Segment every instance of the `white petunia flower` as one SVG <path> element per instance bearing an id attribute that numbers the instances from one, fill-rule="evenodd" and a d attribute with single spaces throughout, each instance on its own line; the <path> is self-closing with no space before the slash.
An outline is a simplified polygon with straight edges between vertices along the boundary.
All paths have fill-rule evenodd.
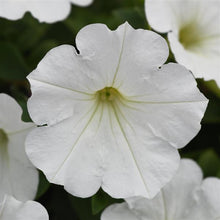
<path id="1" fill-rule="evenodd" d="M 159 32 L 168 32 L 168 39 L 170 43 L 171 49 L 175 56 L 177 62 L 190 69 L 197 78 L 203 78 L 206 80 L 214 79 L 220 88 L 220 0 L 145 0 L 145 6 L 147 18 L 152 28 Z"/>
<path id="2" fill-rule="evenodd" d="M 135 30 L 126 22 L 115 31 L 110 31 L 104 24 L 95 24 L 87 26 L 78 33 L 76 43 L 79 54 L 73 46 L 64 45 L 51 50 L 40 63 L 35 71 L 28 76 L 33 94 L 28 103 L 28 108 L 33 121 L 38 125 L 48 125 L 36 128 L 27 138 L 26 146 L 27 154 L 34 165 L 43 171 L 50 182 L 63 185 L 67 191 L 76 196 L 87 197 L 96 193 L 100 186 L 113 197 L 126 197 L 141 195 L 151 198 L 172 178 L 179 165 L 179 155 L 177 149 L 183 147 L 196 135 L 200 128 L 200 122 L 207 105 L 207 100 L 199 91 L 192 75 L 183 67 L 177 64 L 171 64 L 163 65 L 168 55 L 168 48 L 164 39 L 154 32 L 143 30 Z"/>
<path id="3" fill-rule="evenodd" d="M 202 181 L 202 172 L 198 165 L 194 161 L 187 159 L 182 159 L 180 165 L 179 170 L 171 182 L 166 185 L 156 197 L 151 200 L 141 197 L 127 199 L 125 203 L 111 205 L 102 213 L 101 220 L 171 220 L 220 220 L 220 179 L 214 178 L 208 178 Z"/>
<path id="4" fill-rule="evenodd" d="M 58 21 L 63 20 L 67 17 L 70 12 L 71 8 L 71 3 L 81 6 L 86 6 L 92 3 L 92 0 L 0 0 L 0 17 L 3 17 L 12 20 L 16 20 L 22 18 L 26 12 L 29 12 L 36 18 L 41 22 L 53 23 L 54 22 Z"/>
<path id="5" fill-rule="evenodd" d="M 37 190 L 38 184 L 38 173 L 26 156 L 24 144 L 27 133 L 34 127 L 34 123 L 26 123 L 21 121 L 21 117 L 22 111 L 20 107 L 13 98 L 5 94 L 1 93 L 0 96 L 0 202 L 4 198 L 5 194 L 11 195 L 20 201 L 24 201 L 29 200 L 34 198 Z"/>
<path id="6" fill-rule="evenodd" d="M 41 204 L 33 201 L 21 202 L 17 200 L 11 196 L 5 196 L 5 197 L 2 203 L 0 203 L 0 220 L 49 220 L 49 217 L 46 210 L 45 209 Z"/>

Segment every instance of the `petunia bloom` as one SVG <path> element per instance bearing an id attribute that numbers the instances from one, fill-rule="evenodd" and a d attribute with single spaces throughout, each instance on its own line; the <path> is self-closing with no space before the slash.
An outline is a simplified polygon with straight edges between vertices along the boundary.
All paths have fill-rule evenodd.
<path id="1" fill-rule="evenodd" d="M 200 128 L 200 122 L 207 105 L 207 100 L 198 90 L 195 80 L 189 71 L 177 64 L 171 64 L 163 65 L 168 55 L 168 47 L 165 40 L 156 33 L 145 30 L 135 30 L 126 22 L 113 32 L 102 24 L 94 24 L 87 26 L 80 31 L 76 38 L 77 51 L 73 46 L 65 45 L 53 49 L 45 56 L 36 69 L 27 77 L 31 85 L 32 95 L 28 102 L 28 108 L 33 121 L 38 125 L 42 125 L 33 130 L 27 138 L 26 145 L 27 154 L 34 165 L 43 171 L 50 182 L 63 185 L 66 190 L 75 196 L 88 197 L 96 193 L 100 186 L 114 198 L 142 195 L 148 197 L 153 197 L 173 176 L 179 165 L 179 155 L 177 149 L 183 147 L 196 135 Z"/>
<path id="2" fill-rule="evenodd" d="M 151 200 L 141 197 L 127 199 L 125 203 L 111 205 L 102 213 L 101 220 L 162 220 L 166 219 L 185 220 L 220 220 L 220 179 L 214 178 L 208 178 L 202 181 L 202 172 L 198 165 L 194 161 L 187 159 L 182 159 L 180 165 L 179 170 L 171 182 L 166 185 L 156 197 Z"/>
<path id="3" fill-rule="evenodd" d="M 92 3 L 92 0 L 0 0 L 0 17 L 3 17 L 12 20 L 16 20 L 22 18 L 26 12 L 29 12 L 36 18 L 41 22 L 45 22 L 50 23 L 62 20 L 66 18 L 70 12 L 71 8 L 71 3 L 81 6 L 86 6 Z"/>
<path id="4" fill-rule="evenodd" d="M 38 172 L 30 162 L 27 157 L 25 150 L 24 142 L 28 132 L 34 127 L 34 123 L 26 123 L 21 120 L 22 111 L 20 106 L 16 102 L 13 98 L 5 94 L 1 93 L 0 96 L 0 203 L 6 194 L 11 195 L 17 199 L 21 201 L 32 200 L 35 196 L 37 190 L 38 184 Z"/>
<path id="5" fill-rule="evenodd" d="M 210 1 L 203 0 L 145 0 L 145 6 L 147 18 L 152 28 L 159 32 L 163 33 L 168 32 L 168 38 L 172 52 L 173 52 L 177 62 L 183 65 L 193 72 L 196 78 L 203 78 L 206 80 L 210 80 L 214 79 L 220 88 L 220 0 L 208 0 Z"/>
<path id="6" fill-rule="evenodd" d="M 10 196 L 5 196 L 3 202 L 0 203 L 0 220 L 49 220 L 49 218 L 47 212 L 44 207 L 40 204 L 36 202 L 33 201 L 21 202 L 15 199 L 14 197 Z"/>

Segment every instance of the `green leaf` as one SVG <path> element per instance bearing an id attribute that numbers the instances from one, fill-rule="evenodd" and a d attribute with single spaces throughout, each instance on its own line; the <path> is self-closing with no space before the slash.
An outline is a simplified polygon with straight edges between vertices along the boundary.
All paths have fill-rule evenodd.
<path id="1" fill-rule="evenodd" d="M 209 150 L 204 151 L 199 158 L 198 161 L 199 164 L 203 170 L 204 174 L 205 177 L 210 176 L 216 176 L 218 174 L 220 166 L 220 159 L 216 153 L 213 149 L 207 149 Z"/>
<path id="2" fill-rule="evenodd" d="M 36 199 L 38 199 L 49 189 L 50 185 L 50 184 L 43 173 L 40 171 L 39 176 L 39 182 L 38 189 L 36 197 Z"/>
<path id="3" fill-rule="evenodd" d="M 141 7 L 136 7 L 134 8 L 124 8 L 118 9 L 113 11 L 113 16 L 117 17 L 120 23 L 123 23 L 127 21 L 135 28 L 146 28 L 148 27 L 144 11 L 145 10 Z"/>
<path id="4" fill-rule="evenodd" d="M 220 89 L 217 85 L 215 81 L 213 80 L 208 81 L 200 80 L 200 83 L 202 83 L 204 87 L 214 94 L 216 97 L 220 98 Z"/>
<path id="5" fill-rule="evenodd" d="M 220 178 L 220 167 L 216 177 Z"/>
<path id="6" fill-rule="evenodd" d="M 27 105 L 27 99 L 28 101 L 27 93 L 29 88 L 29 84 L 28 84 L 27 80 L 25 80 L 14 84 L 10 86 L 10 92 L 12 97 L 14 97 L 22 108 L 23 112 L 22 113 L 22 120 L 26 122 L 32 122 L 32 121 L 28 112 Z"/>
<path id="7" fill-rule="evenodd" d="M 100 216 L 92 214 L 91 205 L 91 198 L 83 198 L 85 199 L 75 197 L 70 195 L 69 196 L 69 197 L 72 207 L 78 218 L 76 219 L 79 220 L 100 220 Z"/>
<path id="8" fill-rule="evenodd" d="M 24 80 L 26 76 L 28 73 L 28 68 L 23 58 L 18 50 L 13 44 L 5 42 L 0 42 L 0 49 L 1 47 L 0 54 L 0 78 L 6 80 Z"/>
<path id="9" fill-rule="evenodd" d="M 31 52 L 28 58 L 28 62 L 32 68 L 32 69 L 36 69 L 35 68 L 40 60 L 45 56 L 47 52 L 53 48 L 57 47 L 58 45 L 58 43 L 54 40 L 45 40 L 41 42 L 38 46 L 39 47 L 34 48 Z"/>
<path id="10" fill-rule="evenodd" d="M 21 21 L 21 23 L 18 23 L 18 27 L 23 26 L 23 27 L 16 39 L 17 44 L 21 51 L 28 52 L 34 48 L 34 47 L 38 47 L 38 46 L 41 41 L 41 39 L 44 35 L 49 27 L 49 25 L 44 23 L 39 23 L 30 13 L 26 13 L 24 17 Z"/>
<path id="11" fill-rule="evenodd" d="M 69 44 L 74 42 L 74 33 L 73 29 L 68 28 L 65 24 L 66 23 L 61 22 L 57 22 L 50 25 L 47 30 L 44 34 L 44 35 L 41 40 L 45 40 L 50 39 L 54 40 L 58 42 L 62 42 L 62 44 L 66 44 L 65 43 Z"/>
<path id="12" fill-rule="evenodd" d="M 204 116 L 203 121 L 205 123 L 220 123 L 220 99 L 210 99 L 209 102 L 207 109 Z"/>
<path id="13" fill-rule="evenodd" d="M 107 194 L 101 190 L 99 190 L 97 194 L 95 194 L 92 198 L 92 211 L 93 215 L 95 215 L 102 211 L 104 209 L 108 206 L 116 202 L 117 200 L 114 199 Z"/>

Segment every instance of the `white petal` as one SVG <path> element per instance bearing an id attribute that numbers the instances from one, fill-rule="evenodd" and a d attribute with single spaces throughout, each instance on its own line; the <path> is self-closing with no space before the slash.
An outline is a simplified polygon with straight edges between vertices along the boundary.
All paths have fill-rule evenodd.
<path id="1" fill-rule="evenodd" d="M 215 43 L 213 40 L 208 46 L 207 44 L 208 48 L 205 48 L 203 52 L 195 51 L 197 52 L 187 50 L 181 45 L 176 36 L 174 33 L 169 33 L 168 36 L 171 48 L 177 62 L 183 65 L 192 71 L 192 72 L 196 78 L 202 78 L 205 80 L 210 80 L 214 79 L 219 87 L 220 87 L 220 75 L 219 73 L 220 65 L 219 61 L 220 57 L 220 37 L 215 39 Z"/>
<path id="2" fill-rule="evenodd" d="M 1 105 L 0 112 L 0 128 L 5 132 L 8 139 L 5 146 L 0 145 L 0 158 L 1 156 L 0 165 L 0 181 L 1 185 L 0 190 L 0 201 L 5 194 L 9 194 L 22 201 L 25 201 L 34 198 L 37 190 L 38 184 L 38 172 L 33 166 L 28 159 L 26 155 L 24 147 L 24 143 L 27 133 L 34 127 L 33 123 L 25 123 L 21 121 L 21 117 L 22 111 L 20 107 L 13 98 L 5 94 L 0 94 L 0 101 Z"/>
<path id="3" fill-rule="evenodd" d="M 180 166 L 174 178 L 162 189 L 160 193 L 156 195 L 153 199 L 148 199 L 141 197 L 135 197 L 126 199 L 128 206 L 124 203 L 111 206 L 105 210 L 102 216 L 106 216 L 106 220 L 120 219 L 120 215 L 123 213 L 137 216 L 137 219 L 152 220 L 177 219 L 194 219 L 188 214 L 192 207 L 196 205 L 193 195 L 193 191 L 201 184 L 202 180 L 202 174 L 201 170 L 196 163 L 191 160 L 186 160 L 181 160 Z M 105 220 L 105 218 L 102 219 Z"/>
<path id="4" fill-rule="evenodd" d="M 91 196 L 98 190 L 101 185 L 105 191 L 114 197 L 128 197 L 131 195 L 142 195 L 148 197 L 153 197 L 165 183 L 169 181 L 178 167 L 179 159 L 178 152 L 162 140 L 156 140 L 142 131 L 142 126 L 135 134 L 131 132 L 125 134 L 121 126 L 122 121 L 118 121 L 113 110 L 106 107 L 95 109 L 96 106 L 84 117 L 77 115 L 54 126 L 37 128 L 28 136 L 26 144 L 28 155 L 34 165 L 43 170 L 50 181 L 55 183 L 64 184 L 65 189 L 74 195 L 85 197 Z M 136 135 L 129 141 L 131 135 Z"/>
<path id="5" fill-rule="evenodd" d="M 0 128 L 1 128 L 7 133 L 12 133 L 30 128 L 30 127 L 34 127 L 32 123 L 25 123 L 21 121 L 22 111 L 21 107 L 20 107 L 14 99 L 8 95 L 3 93 L 0 93 L 0 107 L 1 105 L 0 112 Z"/>
<path id="6" fill-rule="evenodd" d="M 197 14 L 195 14 L 199 11 L 198 2 L 200 6 L 201 5 L 200 3 L 206 1 L 196 0 L 145 0 L 145 10 L 148 22 L 152 28 L 159 32 L 163 32 L 163 33 L 177 30 L 182 24 L 187 23 L 197 16 Z"/>
<path id="7" fill-rule="evenodd" d="M 12 20 L 16 20 L 22 18 L 25 12 L 25 9 L 23 3 L 19 2 L 9 1 L 5 1 L 1 0 L 0 15 L 0 17 L 6 18 Z"/>
<path id="8" fill-rule="evenodd" d="M 191 73 L 181 66 L 177 64 L 168 64 L 156 71 L 149 72 L 146 77 L 137 79 L 134 83 L 136 86 L 127 87 L 126 83 L 121 85 L 120 90 L 122 94 L 130 94 L 125 97 L 131 108 L 127 108 L 129 116 L 133 114 L 133 124 L 141 123 L 151 131 L 155 137 L 169 142 L 173 147 L 180 148 L 184 146 L 197 134 L 201 127 L 200 123 L 207 105 L 207 99 L 202 95 L 198 89 Z M 132 112 L 132 107 L 140 110 L 140 113 Z"/>
<path id="9" fill-rule="evenodd" d="M 219 220 L 220 218 L 220 179 L 212 177 L 213 178 L 208 178 L 204 180 L 201 187 L 198 191 L 197 194 L 199 202 L 197 210 L 198 214 L 194 216 L 199 216 L 200 218 L 205 220 L 208 219 Z"/>
<path id="10" fill-rule="evenodd" d="M 134 212 L 140 217 L 144 219 L 160 220 L 167 219 L 182 219 L 186 216 L 191 219 L 189 215 L 187 215 L 189 211 L 192 207 L 196 205 L 196 204 L 192 195 L 194 190 L 201 184 L 202 180 L 202 173 L 200 169 L 196 163 L 190 160 L 181 160 L 180 166 L 175 176 L 161 191 L 156 197 L 150 200 L 138 197 L 134 198 L 126 199 L 129 205 L 130 209 Z"/>
<path id="11" fill-rule="evenodd" d="M 167 35 L 170 43 L 171 49 L 175 56 L 177 62 L 183 65 L 193 72 L 196 78 L 203 78 L 206 80 L 215 80 L 218 86 L 220 86 L 220 76 L 219 72 L 220 66 L 219 59 L 220 61 L 220 12 L 219 14 L 220 6 L 220 1 L 218 0 L 205 1 L 199 0 L 175 0 L 171 1 L 167 0 L 146 0 L 145 4 L 146 14 L 150 25 L 156 30 L 160 32 L 167 32 L 172 31 Z M 192 35 L 197 35 L 197 41 L 193 42 L 190 47 L 185 47 L 181 39 L 181 32 L 182 28 L 192 25 L 191 30 L 185 33 L 185 37 L 193 38 Z"/>
<path id="12" fill-rule="evenodd" d="M 181 219 L 185 217 L 183 216 L 187 216 L 187 218 L 191 219 L 191 214 L 187 214 L 191 211 L 192 207 L 196 207 L 196 202 L 194 198 L 193 193 L 197 187 L 199 187 L 202 181 L 202 176 L 203 178 L 202 172 L 200 168 L 194 161 L 187 159 L 186 159 L 181 160 L 181 161 L 179 169 L 173 180 L 162 189 L 162 193 L 166 209 L 168 219 Z"/>
<path id="13" fill-rule="evenodd" d="M 86 61 L 91 65 L 91 69 L 95 71 L 101 79 L 98 80 L 103 80 L 106 86 L 114 86 L 116 87 L 121 84 L 124 79 L 128 78 L 132 81 L 135 77 L 134 73 L 141 74 L 145 73 L 150 68 L 161 66 L 166 60 L 168 56 L 168 48 L 165 40 L 155 33 L 149 31 L 138 29 L 140 30 L 134 30 L 127 22 L 119 27 L 116 31 L 111 31 L 105 26 L 101 24 L 95 24 L 87 26 L 79 32 L 76 39 L 76 43 L 81 55 L 85 57 Z M 126 71 L 130 70 L 130 72 Z"/>
<path id="14" fill-rule="evenodd" d="M 96 91 L 101 89 L 112 84 L 113 78 L 118 66 L 120 60 L 120 56 L 123 50 L 124 39 L 126 34 L 125 30 L 127 25 L 125 24 L 120 26 L 116 31 L 112 31 L 108 29 L 106 25 L 100 24 L 93 24 L 85 27 L 78 32 L 76 39 L 76 44 L 79 51 L 83 59 L 85 64 L 90 66 L 90 71 L 92 74 L 94 80 L 101 82 L 98 88 L 95 88 Z"/>
<path id="15" fill-rule="evenodd" d="M 159 0 L 145 0 L 145 10 L 148 22 L 152 28 L 159 32 L 168 32 L 173 29 L 172 28 L 173 16 L 172 11 L 170 5 L 171 1 Z"/>
<path id="16" fill-rule="evenodd" d="M 97 191 L 101 184 L 102 179 L 104 190 L 115 197 L 128 197 L 130 194 L 152 196 L 157 192 L 161 186 L 168 182 L 177 168 L 179 159 L 177 151 L 168 146 L 160 140 L 151 142 L 151 136 L 148 140 L 149 144 L 149 148 L 145 147 L 142 138 L 138 144 L 141 148 L 133 155 L 120 128 L 118 122 L 113 118 L 115 113 L 111 113 L 112 121 L 109 121 L 108 109 L 104 109 L 103 116 L 97 113 L 91 123 L 87 126 L 85 131 L 83 131 L 92 116 L 89 113 L 78 125 L 74 125 L 82 116 L 75 115 L 73 119 L 64 121 L 57 125 L 49 128 L 45 127 L 38 128 L 30 134 L 27 140 L 27 153 L 34 164 L 40 169 L 44 170 L 49 180 L 56 183 L 64 184 L 66 189 L 73 194 L 83 197 L 92 195 Z M 145 179 L 149 185 L 150 191 L 146 191 Z M 158 147 L 154 150 L 154 144 L 163 145 L 163 147 Z M 111 126 L 114 127 L 115 132 L 113 133 Z M 104 170 L 105 167 L 105 175 L 102 177 Z M 99 130 L 97 130 L 96 126 L 99 126 Z M 157 176 L 159 172 L 162 176 Z M 102 116 L 102 121 L 99 120 Z M 88 188 L 88 181 L 90 183 Z"/>
<path id="17" fill-rule="evenodd" d="M 106 209 L 102 215 L 104 217 L 103 220 L 120 219 L 120 216 L 124 214 L 137 216 L 137 219 L 152 220 L 177 219 L 186 220 L 193 220 L 197 219 L 202 220 L 218 220 L 220 212 L 219 210 L 220 204 L 219 194 L 220 192 L 220 180 L 216 178 L 208 178 L 202 184 L 202 172 L 198 165 L 194 161 L 187 159 L 182 159 L 178 170 L 174 178 L 151 200 L 141 197 L 135 197 L 126 199 L 128 206 L 125 203 L 113 205 Z"/>
<path id="18" fill-rule="evenodd" d="M 138 219 L 155 220 L 164 220 L 166 216 L 166 211 L 165 204 L 164 202 L 162 193 L 158 193 L 153 199 L 148 199 L 141 197 L 134 197 L 126 199 L 126 201 L 129 207 L 130 211 L 138 216 Z"/>
<path id="19" fill-rule="evenodd" d="M 159 67 L 164 64 L 167 59 L 169 52 L 167 44 L 165 40 L 159 35 L 151 31 L 148 31 L 141 29 L 134 30 L 131 26 L 126 23 L 123 26 L 119 27 L 119 31 L 123 27 L 125 32 L 124 37 L 122 49 L 120 56 L 120 58 L 116 72 L 114 73 L 114 77 L 112 85 L 114 87 L 120 87 L 124 85 L 129 85 L 130 88 L 135 84 L 137 80 L 142 80 L 144 76 L 148 75 L 150 71 Z"/>
<path id="20" fill-rule="evenodd" d="M 149 31 L 139 30 L 135 31 L 131 26 L 126 23 L 120 26 L 116 31 L 110 31 L 104 24 L 98 24 L 88 25 L 79 32 L 76 39 L 77 46 L 80 52 L 79 56 L 72 46 L 61 46 L 51 50 L 39 64 L 37 68 L 28 77 L 31 84 L 33 94 L 28 103 L 29 110 L 31 117 L 35 123 L 39 125 L 45 124 L 52 124 L 71 116 L 73 111 L 76 93 L 78 94 L 77 99 L 87 99 L 91 98 L 89 94 L 93 94 L 97 91 L 113 84 L 114 77 L 116 77 L 115 82 L 115 86 L 120 85 L 124 79 L 127 86 L 136 78 L 134 73 L 136 69 L 139 69 L 138 74 L 146 73 L 146 69 L 160 66 L 166 61 L 168 54 L 168 49 L 165 40 L 158 35 Z M 50 107 L 51 111 L 47 114 L 46 108 Z M 62 100 L 62 104 L 58 105 L 59 100 Z M 41 105 L 34 105 L 41 101 Z M 49 88 L 47 92 L 47 97 L 45 94 L 47 88 Z M 118 81 L 116 75 L 120 76 Z M 138 51 L 136 48 L 142 48 Z M 36 107 L 32 108 L 33 105 Z"/>
<path id="21" fill-rule="evenodd" d="M 51 0 L 43 1 L 31 0 L 25 1 L 27 0 L 10 0 L 4 1 L 6 0 L 1 0 L 0 17 L 3 17 L 12 20 L 16 20 L 22 18 L 25 13 L 29 12 L 41 22 L 53 23 L 58 21 L 63 20 L 67 17 L 70 12 L 71 8 L 71 2 L 78 5 L 82 6 L 86 6 L 92 3 L 92 0 L 56 0 L 57 1 Z"/>
<path id="22" fill-rule="evenodd" d="M 135 216 L 135 214 L 131 211 L 126 203 L 121 203 L 123 204 L 118 204 L 109 206 L 107 209 L 105 209 L 101 216 L 101 220 L 139 220 L 139 218 Z"/>
<path id="23" fill-rule="evenodd" d="M 92 0 L 70 0 L 72 3 L 80 6 L 85 6 L 89 5 L 94 1 Z"/>
<path id="24" fill-rule="evenodd" d="M 139 117 L 139 113 L 137 110 L 134 119 L 132 115 L 128 115 L 125 109 L 119 109 L 119 107 L 115 105 L 111 111 L 111 123 L 113 130 L 112 132 L 114 136 L 116 144 L 112 144 L 112 149 L 109 153 L 109 166 L 104 177 L 104 182 L 103 189 L 109 193 L 112 197 L 121 197 L 125 198 L 129 197 L 129 194 L 136 196 L 138 195 L 150 198 L 154 197 L 161 187 L 162 187 L 171 179 L 178 167 L 179 163 L 179 156 L 177 151 L 160 138 L 154 138 L 151 134 L 148 128 L 143 125 L 137 118 Z M 111 186 L 116 191 L 114 192 L 109 191 Z"/>
<path id="25" fill-rule="evenodd" d="M 53 1 L 55 0 L 49 0 L 41 2 L 39 1 L 33 0 L 29 0 L 30 2 L 25 1 L 24 3 L 25 5 L 26 10 L 31 12 L 31 14 L 41 22 L 53 23 L 54 22 L 58 21 L 63 20 L 69 15 L 71 8 L 71 7 L 70 3 L 66 0 L 59 0 Z"/>
<path id="26" fill-rule="evenodd" d="M 179 162 L 178 147 L 183 147 L 198 131 L 200 127 L 200 121 L 207 105 L 207 100 L 199 92 L 194 79 L 186 69 L 174 64 L 165 65 L 161 70 L 157 69 L 166 60 L 168 50 L 164 40 L 158 35 L 148 31 L 139 30 L 135 31 L 126 23 L 116 30 L 111 32 L 105 25 L 98 24 L 86 26 L 77 36 L 77 44 L 80 54 L 77 54 L 72 46 L 61 46 L 49 52 L 36 69 L 28 77 L 32 87 L 33 95 L 29 102 L 28 107 L 34 122 L 40 125 L 48 124 L 44 127 L 36 128 L 27 139 L 27 153 L 35 166 L 44 171 L 49 181 L 63 185 L 66 190 L 74 195 L 85 197 L 90 196 L 96 192 L 100 186 L 112 196 L 117 198 L 141 195 L 151 199 L 171 179 L 178 167 Z M 99 99 L 100 91 L 109 86 L 115 87 L 121 95 L 117 94 L 116 100 L 106 102 Z M 140 46 L 144 43 L 144 49 Z M 162 48 L 160 53 L 158 47 Z"/>
<path id="27" fill-rule="evenodd" d="M 8 144 L 6 148 L 6 152 L 1 151 L 1 157 L 0 165 L 1 173 L 0 180 L 1 184 L 0 193 L 1 200 L 4 194 L 8 194 L 12 195 L 17 199 L 24 201 L 29 200 L 34 198 L 36 194 L 38 185 L 38 172 L 33 166 L 28 159 L 25 152 L 24 147 L 24 142 L 27 134 L 31 129 L 25 131 L 16 133 L 9 136 L 9 140 Z"/>
<path id="28" fill-rule="evenodd" d="M 36 202 L 32 201 L 28 201 L 24 203 L 21 202 L 10 196 L 6 196 L 3 203 L 1 204 L 0 205 L 0 212 L 1 220 L 31 220 L 49 220 L 49 216 L 48 216 L 47 212 L 43 206 Z"/>
<path id="29" fill-rule="evenodd" d="M 102 167 L 101 159 L 99 154 L 101 142 L 97 147 L 94 143 L 95 134 L 97 133 L 97 127 L 99 123 L 99 114 L 94 114 L 98 111 L 97 104 L 89 108 L 89 111 L 76 112 L 73 117 L 63 121 L 51 127 L 40 127 L 31 132 L 26 141 L 26 150 L 29 157 L 36 167 L 43 170 L 49 180 L 50 181 L 59 184 L 65 185 L 69 191 L 76 191 L 75 194 L 84 197 L 90 196 L 98 190 L 101 184 L 101 174 L 99 174 Z"/>
<path id="30" fill-rule="evenodd" d="M 73 46 L 64 45 L 51 50 L 39 64 L 36 70 L 35 70 L 27 77 L 30 82 L 33 95 L 28 101 L 28 107 L 31 118 L 37 125 L 49 124 L 53 124 L 72 116 L 73 113 L 85 108 L 83 100 L 86 102 L 93 98 L 91 95 L 93 91 L 88 88 L 93 82 L 89 74 L 83 74 L 89 71 L 86 65 L 83 65 L 81 57 L 78 56 Z"/>

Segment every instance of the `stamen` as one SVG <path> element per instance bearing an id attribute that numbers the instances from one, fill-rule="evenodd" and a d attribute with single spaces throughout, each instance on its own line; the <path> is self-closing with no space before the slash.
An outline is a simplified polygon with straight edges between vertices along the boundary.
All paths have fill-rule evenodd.
<path id="1" fill-rule="evenodd" d="M 98 99 L 99 97 L 100 101 L 111 101 L 115 100 L 119 95 L 120 97 L 120 94 L 115 88 L 111 87 L 105 87 L 104 89 L 97 91 Z"/>

